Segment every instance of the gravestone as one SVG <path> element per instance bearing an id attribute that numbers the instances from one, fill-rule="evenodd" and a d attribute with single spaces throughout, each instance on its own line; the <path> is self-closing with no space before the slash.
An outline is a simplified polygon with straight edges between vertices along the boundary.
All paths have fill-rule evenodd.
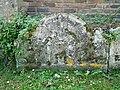
<path id="1" fill-rule="evenodd" d="M 30 67 L 34 68 L 47 67 L 58 67 L 63 68 L 71 66 L 78 67 L 79 67 L 81 63 L 101 63 L 101 64 L 105 63 L 106 59 L 105 47 L 104 46 L 105 41 L 103 39 L 102 34 L 102 30 L 99 29 L 94 31 L 87 31 L 86 28 L 86 23 L 82 20 L 76 16 L 69 14 L 64 14 L 58 13 L 60 14 L 56 14 L 48 16 L 44 18 L 40 21 L 39 25 L 36 30 L 35 30 L 30 38 L 31 42 L 31 44 L 26 46 L 20 43 L 18 39 L 18 46 L 20 46 L 22 50 L 22 54 L 16 56 L 17 67 Z"/>
<path id="2" fill-rule="evenodd" d="M 112 42 L 110 48 L 110 67 L 116 68 L 120 68 L 120 39 L 118 37 L 118 39 Z M 120 35 L 120 27 L 119 27 L 115 29 L 111 29 L 113 32 L 113 30 L 119 33 Z"/>

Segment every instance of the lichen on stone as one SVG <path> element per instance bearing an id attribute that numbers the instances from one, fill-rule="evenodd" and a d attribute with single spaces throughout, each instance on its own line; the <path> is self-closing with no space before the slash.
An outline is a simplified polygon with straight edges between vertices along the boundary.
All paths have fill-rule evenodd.
<path id="1" fill-rule="evenodd" d="M 60 13 L 61 14 L 54 14 L 46 17 L 42 19 L 39 25 L 36 30 L 32 33 L 31 38 L 30 36 L 31 42 L 30 47 L 32 47 L 32 49 L 26 48 L 24 48 L 25 50 L 26 55 L 21 54 L 17 60 L 17 62 L 20 62 L 20 60 L 26 60 L 25 65 L 26 67 L 26 63 L 29 63 L 32 67 L 32 63 L 39 66 L 36 67 L 50 67 L 61 66 L 59 67 L 66 66 L 72 66 L 76 67 L 81 66 L 87 66 L 87 64 L 84 64 L 85 63 L 99 63 L 99 65 L 95 64 L 96 67 L 100 66 L 106 62 L 106 51 L 105 42 L 102 36 L 102 32 L 101 29 L 95 30 L 92 31 L 92 29 L 88 30 L 87 29 L 85 25 L 85 22 L 72 15 L 68 14 L 64 14 Z M 21 63 L 17 63 L 17 64 L 19 67 Z M 83 64 L 80 63 L 83 62 L 84 62 Z M 23 47 L 25 46 L 20 46 Z"/>

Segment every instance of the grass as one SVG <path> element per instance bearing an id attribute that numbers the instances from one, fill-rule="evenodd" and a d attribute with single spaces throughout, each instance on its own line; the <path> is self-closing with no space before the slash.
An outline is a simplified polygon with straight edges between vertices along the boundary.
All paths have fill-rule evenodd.
<path id="1" fill-rule="evenodd" d="M 34 68 L 33 71 L 27 71 L 23 70 L 19 72 L 15 71 L 4 70 L 0 71 L 0 90 L 120 90 L 120 71 L 118 70 L 111 70 L 110 74 L 108 75 L 105 74 L 105 72 L 97 69 L 97 70 L 88 71 L 86 70 L 70 70 L 66 71 L 54 70 L 46 70 L 46 69 L 38 71 L 34 71 Z"/>

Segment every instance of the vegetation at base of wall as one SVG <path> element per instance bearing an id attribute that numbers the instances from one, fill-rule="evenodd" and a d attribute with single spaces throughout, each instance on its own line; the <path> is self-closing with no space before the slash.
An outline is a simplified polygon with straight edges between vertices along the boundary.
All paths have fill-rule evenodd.
<path id="1" fill-rule="evenodd" d="M 111 22 L 114 23 L 113 20 L 115 18 L 116 14 L 114 14 L 104 15 L 99 12 L 98 12 L 94 15 L 92 16 L 94 17 L 87 16 L 89 15 L 81 15 L 82 19 L 86 21 L 85 22 L 89 25 L 95 24 L 102 25 L 111 24 Z M 90 18 L 87 18 L 88 17 Z M 109 18 L 106 18 L 107 17 Z"/>
<path id="2" fill-rule="evenodd" d="M 108 48 L 107 51 L 108 55 L 107 58 L 108 56 L 107 61 L 107 73 L 109 73 L 109 67 L 110 53 L 111 43 L 116 40 L 120 39 L 120 28 L 118 28 L 114 29 L 108 30 L 108 32 L 103 34 L 103 36 L 106 40 L 108 44 Z"/>
<path id="3" fill-rule="evenodd" d="M 120 38 L 120 28 L 116 29 L 112 30 L 112 29 L 107 32 L 109 33 L 103 34 L 103 36 L 110 44 L 113 40 L 114 41 Z M 119 30 L 118 31 L 118 29 L 119 29 Z"/>
<path id="4" fill-rule="evenodd" d="M 34 70 L 27 72 L 29 71 L 22 70 L 21 72 L 13 71 L 0 71 L 0 90 L 119 90 L 120 88 L 120 71 L 118 70 L 111 70 L 109 76 L 102 70 L 91 70 L 93 71 L 87 70 L 70 70 L 72 71 L 49 70 L 44 69 L 37 71 L 33 69 Z"/>
<path id="5" fill-rule="evenodd" d="M 18 13 L 10 20 L 2 20 L 2 19 L 1 17 L 0 24 L 0 48 L 2 51 L 3 58 L 1 58 L 1 62 L 3 63 L 5 67 L 9 66 L 11 67 L 15 66 L 16 61 L 15 60 L 15 54 L 19 52 L 19 50 L 14 44 L 15 40 L 18 38 L 23 42 L 27 44 L 29 43 L 29 39 L 28 38 L 30 37 L 25 37 L 25 35 L 30 33 L 30 32 L 36 28 L 41 18 L 43 18 L 43 14 L 40 14 L 36 16 L 32 17 L 28 15 L 24 12 L 20 12 Z"/>
<path id="6" fill-rule="evenodd" d="M 77 16 L 81 18 L 85 21 L 87 25 L 92 26 L 96 25 L 101 28 L 103 29 L 107 29 L 114 28 L 120 25 L 120 21 L 116 19 L 118 12 L 119 14 L 120 8 L 118 8 L 115 13 L 111 13 L 107 15 L 103 14 L 103 12 L 99 10 L 95 13 L 97 14 L 91 15 L 77 14 Z"/>
<path id="7" fill-rule="evenodd" d="M 86 23 L 86 31 L 91 33 L 92 36 L 94 36 L 95 29 L 96 30 L 101 30 L 99 29 L 103 30 L 103 36 L 107 42 L 107 47 L 106 49 L 107 53 L 106 51 L 107 55 L 107 61 L 106 59 L 107 65 L 107 73 L 109 73 L 109 67 L 110 53 L 111 42 L 116 40 L 120 38 L 120 30 L 117 30 L 120 29 L 120 28 L 118 28 L 116 28 L 120 26 L 120 21 L 117 21 L 116 18 L 118 12 L 119 14 L 120 8 L 117 9 L 115 13 L 107 15 L 102 15 L 101 13 L 103 12 L 99 11 L 96 13 L 97 14 L 92 17 L 89 17 L 89 19 L 87 15 L 80 15 L 78 14 L 79 17 L 83 19 Z M 110 30 L 113 29 L 115 30 Z M 116 29 L 114 29 L 115 27 Z"/>
<path id="8" fill-rule="evenodd" d="M 108 42 L 113 42 L 111 41 L 118 39 L 116 38 L 120 38 L 120 33 L 117 29 L 117 32 L 116 30 L 114 31 L 110 31 L 110 29 L 115 28 L 120 26 L 120 21 L 115 20 L 116 18 L 117 13 L 120 11 L 120 9 L 119 7 L 117 11 L 116 9 L 116 12 L 112 14 L 106 15 L 101 14 L 102 12 L 101 11 L 97 11 L 95 15 L 93 17 L 89 17 L 89 19 L 87 15 L 84 15 L 78 14 L 78 17 L 82 18 L 86 23 L 86 30 L 92 34 L 90 35 L 94 35 L 94 30 L 98 30 L 100 27 L 102 29 L 104 33 L 103 36 Z"/>
<path id="9" fill-rule="evenodd" d="M 16 65 L 15 62 L 16 62 L 15 59 L 15 54 L 19 53 L 20 52 L 20 48 L 17 48 L 14 43 L 15 43 L 15 41 L 18 37 L 23 43 L 28 44 L 29 44 L 29 38 L 31 35 L 31 31 L 33 31 L 37 26 L 41 18 L 43 18 L 43 14 L 40 14 L 36 16 L 32 17 L 23 12 L 21 12 L 17 14 L 13 17 L 13 16 L 6 20 L 0 19 L 0 50 L 2 50 L 2 56 L 0 52 L 0 58 L 3 66 L 4 63 L 4 66 L 14 65 Z M 102 15 L 98 12 L 94 17 L 92 20 L 87 20 L 85 15 L 83 16 L 79 16 L 84 18 L 81 18 L 88 24 L 86 25 L 96 24 L 103 25 L 101 26 L 106 25 L 106 26 L 108 25 L 112 26 L 111 24 L 115 25 L 116 24 L 114 19 L 116 14 L 115 12 L 115 14 L 111 14 L 107 16 L 107 17 Z M 112 39 L 117 35 L 109 34 L 104 35 L 110 39 L 112 38 Z M 90 28 L 92 27 L 87 26 L 89 27 L 87 29 L 93 30 Z M 93 33 L 92 31 L 91 33 Z M 13 66 L 9 66 L 11 67 Z"/>

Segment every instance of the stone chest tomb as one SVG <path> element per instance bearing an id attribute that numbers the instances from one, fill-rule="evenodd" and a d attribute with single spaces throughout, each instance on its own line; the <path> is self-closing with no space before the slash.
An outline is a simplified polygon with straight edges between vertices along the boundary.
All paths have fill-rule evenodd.
<path id="1" fill-rule="evenodd" d="M 36 30 L 35 30 L 30 38 L 31 42 L 31 44 L 27 46 L 21 43 L 20 44 L 20 40 L 17 41 L 18 45 L 19 46 L 23 49 L 21 54 L 20 55 L 16 55 L 17 67 L 30 67 L 34 68 L 47 67 L 58 67 L 62 68 L 71 66 L 78 67 L 79 67 L 81 63 L 96 63 L 105 64 L 107 56 L 106 52 L 106 48 L 105 46 L 106 42 L 103 38 L 102 35 L 102 31 L 101 29 L 90 31 L 88 31 L 86 27 L 86 23 L 82 20 L 80 19 L 76 16 L 68 14 L 63 14 L 59 13 L 61 14 L 56 14 L 48 16 L 44 18 L 40 21 L 39 25 Z"/>

